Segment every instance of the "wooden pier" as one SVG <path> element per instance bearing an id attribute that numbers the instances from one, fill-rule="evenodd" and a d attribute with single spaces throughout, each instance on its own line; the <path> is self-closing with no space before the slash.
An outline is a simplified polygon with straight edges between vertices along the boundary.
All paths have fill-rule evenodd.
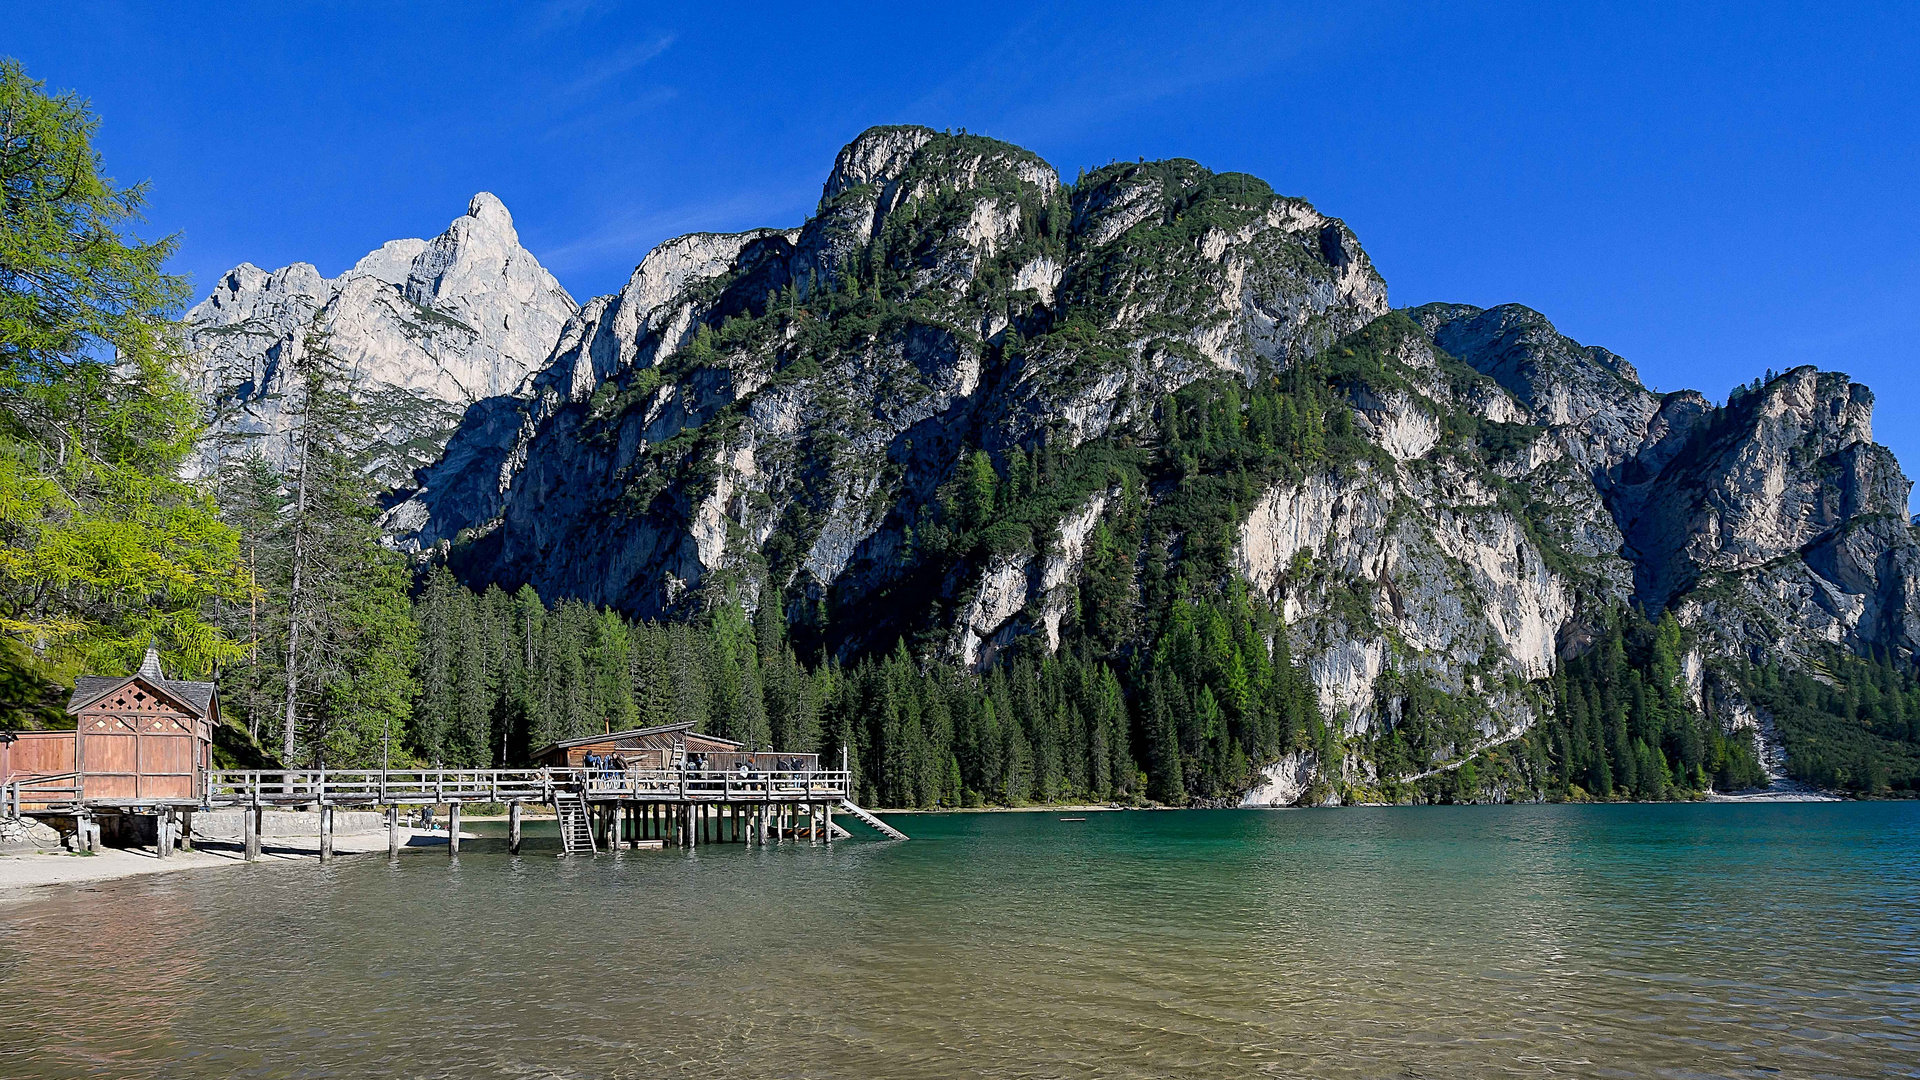
<path id="1" fill-rule="evenodd" d="M 824 843 L 848 834 L 832 821 L 836 807 L 894 840 L 907 837 L 852 803 L 850 772 L 821 769 L 818 754 L 755 751 L 733 740 L 695 732 L 691 721 L 620 731 L 552 743 L 533 752 L 535 767 L 518 769 L 300 770 L 220 770 L 211 768 L 211 726 L 218 718 L 214 685 L 166 680 L 151 649 L 139 674 L 121 679 L 83 679 L 68 709 L 77 717 L 74 730 L 34 732 L 0 742 L 0 816 L 53 821 L 85 851 L 102 843 L 101 824 L 150 826 L 159 855 L 190 842 L 194 811 L 243 808 L 246 858 L 259 858 L 262 815 L 268 806 L 317 808 L 321 859 L 332 858 L 334 809 L 385 807 L 390 851 L 399 850 L 399 809 L 410 806 L 448 806 L 449 850 L 457 855 L 462 805 L 482 803 L 508 807 L 510 851 L 520 851 L 522 808 L 530 804 L 551 806 L 559 823 L 564 853 L 578 854 L 638 846 L 696 846 L 702 843 L 761 844 L 799 838 Z"/>
<path id="2" fill-rule="evenodd" d="M 503 804 L 509 809 L 509 851 L 520 851 L 522 809 L 529 804 L 553 807 L 566 854 L 586 854 L 630 848 L 724 843 L 765 844 L 790 839 L 827 843 L 849 834 L 832 820 L 837 808 L 894 840 L 908 838 L 850 801 L 851 779 L 847 771 L 798 770 L 755 772 L 751 770 L 538 768 L 482 770 L 206 770 L 202 799 L 192 804 L 148 807 L 160 817 L 159 840 L 180 836 L 180 816 L 196 809 L 243 809 L 245 858 L 259 858 L 262 814 L 269 807 L 317 808 L 321 858 L 331 857 L 333 809 L 386 807 L 391 850 L 397 850 L 400 807 L 448 806 L 449 852 L 458 853 L 461 807 L 467 803 Z M 0 788 L 0 806 L 12 816 L 83 816 L 92 808 L 74 799 L 78 792 L 64 777 L 20 777 Z"/>

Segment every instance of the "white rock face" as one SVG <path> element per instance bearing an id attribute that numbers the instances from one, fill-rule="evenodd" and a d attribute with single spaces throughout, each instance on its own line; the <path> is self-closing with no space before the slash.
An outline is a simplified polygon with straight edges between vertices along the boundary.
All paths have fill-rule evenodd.
<path id="1" fill-rule="evenodd" d="M 1051 306 L 1064 269 L 1052 257 L 1042 256 L 1020 267 L 1015 277 L 1012 288 L 1016 290 L 1032 290 L 1037 293 L 1042 306 Z"/>
<path id="2" fill-rule="evenodd" d="M 1490 739 L 1531 725 L 1534 716 L 1524 702 L 1466 672 L 1466 664 L 1489 657 L 1525 681 L 1549 677 L 1555 668 L 1557 635 L 1575 613 L 1571 588 L 1552 571 L 1518 522 L 1498 506 L 1496 493 L 1467 472 L 1429 465 L 1418 470 L 1397 464 L 1388 472 L 1365 467 L 1316 476 L 1265 491 L 1240 527 L 1239 567 L 1251 585 L 1279 605 L 1289 625 L 1293 655 L 1303 658 L 1327 721 L 1354 735 L 1393 723 L 1399 708 L 1398 684 L 1407 680 L 1428 681 L 1446 692 L 1483 698 L 1489 706 L 1477 727 Z M 1335 600 L 1364 595 L 1364 608 Z"/>
<path id="3" fill-rule="evenodd" d="M 1049 652 L 1058 650 L 1060 643 L 1060 628 L 1063 618 L 1072 606 L 1073 590 L 1077 583 L 1085 556 L 1087 543 L 1117 491 L 1102 492 L 1090 499 L 1081 510 L 1061 523 L 1059 545 L 1043 559 L 1039 591 L 1041 611 Z"/>
<path id="4" fill-rule="evenodd" d="M 545 361 L 577 306 L 556 280 L 521 245 L 506 208 L 488 192 L 473 197 L 466 213 L 433 240 L 395 240 L 381 246 L 336 278 L 326 280 L 310 264 L 298 263 L 269 273 L 246 263 L 229 272 L 184 319 L 197 389 L 213 420 L 192 468 L 209 473 L 223 456 L 248 449 L 279 463 L 285 460 L 287 370 L 312 330 L 328 332 L 331 349 L 347 366 L 376 435 L 387 448 L 375 464 L 380 480 L 394 484 L 437 456 L 468 406 L 481 399 L 513 392 Z"/>
<path id="5" fill-rule="evenodd" d="M 1422 457 L 1439 443 L 1442 428 L 1438 417 L 1419 405 L 1405 392 L 1395 391 L 1382 396 L 1364 395 L 1364 400 L 1356 402 L 1356 418 L 1363 430 L 1371 439 L 1399 460 L 1407 460 Z"/>
<path id="6" fill-rule="evenodd" d="M 1286 755 L 1263 770 L 1260 779 L 1243 797 L 1240 806 L 1248 808 L 1265 808 L 1290 807 L 1298 805 L 1312 783 L 1318 764 L 1314 755 L 1306 752 Z"/>
<path id="7" fill-rule="evenodd" d="M 971 669 L 980 666 L 990 659 L 997 644 L 996 637 L 1024 607 L 1028 592 L 1028 571 L 1032 557 L 1017 554 L 994 556 L 983 575 L 978 591 L 961 620 L 957 651 L 960 662 Z"/>

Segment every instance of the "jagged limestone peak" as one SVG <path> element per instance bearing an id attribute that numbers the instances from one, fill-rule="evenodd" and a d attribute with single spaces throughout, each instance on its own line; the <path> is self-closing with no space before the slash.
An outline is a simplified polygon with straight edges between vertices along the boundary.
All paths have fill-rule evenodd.
<path id="1" fill-rule="evenodd" d="M 510 236 L 517 242 L 517 234 L 514 230 L 511 215 L 502 201 L 491 192 L 482 191 L 475 194 L 469 202 L 467 210 L 467 217 L 472 218 L 491 230 Z"/>
<path id="2" fill-rule="evenodd" d="M 234 267 L 184 319 L 197 387 L 208 408 L 210 423 L 193 467 L 205 473 L 234 453 L 261 453 L 278 462 L 286 456 L 285 361 L 311 329 L 329 332 L 333 351 L 347 364 L 379 439 L 374 468 L 381 481 L 394 484 L 438 456 L 465 407 L 478 400 L 512 392 L 546 361 L 576 305 L 556 279 L 520 243 L 510 215 L 497 197 L 481 191 L 443 233 L 429 240 L 405 239 L 383 243 L 334 279 L 326 279 L 309 263 L 296 263 L 269 273 L 247 263 Z"/>
<path id="3" fill-rule="evenodd" d="M 914 153 L 938 135 L 933 129 L 910 125 L 871 127 L 845 146 L 838 154 L 823 188 L 822 204 L 828 203 L 850 188 L 866 185 L 879 185 L 904 173 Z"/>

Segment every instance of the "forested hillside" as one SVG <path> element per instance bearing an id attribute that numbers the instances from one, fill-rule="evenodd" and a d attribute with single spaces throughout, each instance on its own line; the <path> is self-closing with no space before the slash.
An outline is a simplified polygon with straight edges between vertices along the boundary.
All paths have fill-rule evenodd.
<path id="1" fill-rule="evenodd" d="M 1797 368 L 1739 388 L 1720 406 L 1693 392 L 1653 395 L 1623 358 L 1568 339 L 1528 308 L 1435 304 L 1398 311 L 1350 228 L 1256 179 L 1181 161 L 1107 165 L 1067 183 L 1033 153 L 980 136 L 878 127 L 841 151 L 815 215 L 797 228 L 675 238 L 647 254 L 623 292 L 578 307 L 522 248 L 497 200 L 477 198 L 441 239 L 389 243 L 334 281 L 238 268 L 184 326 L 185 284 L 164 269 L 174 243 L 134 235 L 145 190 L 105 179 L 83 100 L 48 93 L 9 61 L 0 71 L 0 706 L 7 727 L 61 724 L 61 688 L 79 673 L 129 671 L 153 640 L 175 674 L 219 679 L 234 751 L 296 765 L 515 765 L 552 739 L 680 719 L 757 746 L 846 756 L 867 804 L 918 807 L 1096 801 L 1170 804 L 1677 798 L 1771 783 L 1768 767 L 1833 790 L 1910 794 L 1920 787 L 1920 549 L 1904 511 L 1909 483 L 1871 433 L 1872 394 L 1841 375 Z M 447 372 L 487 372 L 485 399 L 439 387 Z M 449 311 L 519 329 L 449 335 Z M 222 375 L 271 365 L 272 392 Z"/>

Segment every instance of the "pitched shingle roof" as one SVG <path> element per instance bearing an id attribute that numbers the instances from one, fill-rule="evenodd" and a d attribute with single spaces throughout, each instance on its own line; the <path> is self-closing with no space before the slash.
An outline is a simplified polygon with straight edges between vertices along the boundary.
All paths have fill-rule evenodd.
<path id="1" fill-rule="evenodd" d="M 187 705 L 199 716 L 208 716 L 215 692 L 215 683 L 166 679 L 162 671 L 157 649 L 150 647 L 138 672 L 134 676 L 120 677 L 79 676 L 75 681 L 75 689 L 67 707 L 67 712 L 76 713 L 137 678 L 155 689 Z"/>
<path id="2" fill-rule="evenodd" d="M 538 758 L 556 750 L 612 741 L 619 741 L 672 732 L 685 732 L 713 742 L 723 743 L 736 747 L 744 745 L 738 741 L 705 734 L 692 732 L 695 721 L 686 721 L 677 723 L 591 735 L 550 743 L 533 751 L 531 756 Z"/>

